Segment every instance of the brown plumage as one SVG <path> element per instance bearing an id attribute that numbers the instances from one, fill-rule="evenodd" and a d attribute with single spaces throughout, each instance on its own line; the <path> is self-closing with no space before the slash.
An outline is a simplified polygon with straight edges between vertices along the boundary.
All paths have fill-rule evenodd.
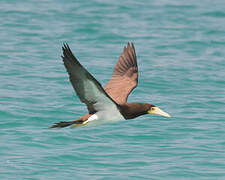
<path id="1" fill-rule="evenodd" d="M 127 98 L 131 91 L 137 86 L 138 80 L 138 69 L 135 50 L 133 43 L 131 45 L 128 43 L 127 47 L 124 47 L 124 50 L 117 63 L 114 69 L 113 75 L 112 77 L 106 85 L 104 89 L 107 93 L 113 100 L 119 104 L 124 104 L 127 102 Z"/>
<path id="2" fill-rule="evenodd" d="M 150 112 L 152 108 L 158 108 L 152 104 L 140 103 L 127 103 L 127 99 L 132 90 L 137 86 L 138 80 L 138 69 L 136 56 L 134 44 L 129 42 L 126 48 L 125 46 L 123 52 L 118 61 L 114 69 L 112 77 L 103 89 L 100 83 L 81 65 L 72 53 L 68 45 L 66 43 L 63 48 L 63 56 L 62 56 L 64 64 L 69 74 L 70 80 L 72 84 L 75 91 L 82 102 L 85 103 L 88 109 L 89 113 L 83 116 L 76 120 L 72 121 L 60 122 L 55 124 L 50 127 L 52 128 L 60 128 L 68 126 L 75 124 L 80 125 L 85 124 L 90 117 L 94 114 L 99 111 L 103 111 L 105 106 L 116 107 L 124 119 L 130 119 L 146 114 L 158 114 L 154 112 Z M 166 113 L 163 115 L 168 117 L 170 116 Z M 108 112 L 107 108 L 105 108 L 105 112 Z"/>

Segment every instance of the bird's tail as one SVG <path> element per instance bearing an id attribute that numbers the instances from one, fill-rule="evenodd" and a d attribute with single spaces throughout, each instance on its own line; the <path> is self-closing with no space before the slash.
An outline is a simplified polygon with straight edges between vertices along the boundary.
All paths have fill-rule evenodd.
<path id="1" fill-rule="evenodd" d="M 81 125 L 84 123 L 81 121 L 76 120 L 74 121 L 63 121 L 56 123 L 49 127 L 50 128 L 62 128 L 67 127 L 73 125 L 72 128 L 73 126 L 73 128 Z"/>

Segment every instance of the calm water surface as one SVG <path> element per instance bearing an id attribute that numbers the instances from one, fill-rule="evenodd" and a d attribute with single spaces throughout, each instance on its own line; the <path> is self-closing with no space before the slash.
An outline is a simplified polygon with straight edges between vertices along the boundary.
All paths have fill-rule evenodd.
<path id="1" fill-rule="evenodd" d="M 0 108 L 0 179 L 107 179 L 225 179 L 225 61 L 225 1 L 220 0 L 188 1 L 160 1 L 105 1 L 101 0 L 81 1 L 62 1 L 40 0 L 10 1 L 2 0 L 0 7 Z M 67 41 L 75 54 L 84 66 L 104 85 L 111 76 L 115 64 L 122 51 L 123 47 L 129 41 L 135 42 L 139 68 L 139 85 L 129 98 L 129 101 L 147 102 L 157 105 L 172 115 L 171 119 L 155 116 L 143 116 L 130 121 L 120 122 L 94 127 L 71 129 L 49 130 L 48 126 L 58 121 L 73 120 L 86 112 L 86 108 L 75 95 L 60 57 L 62 44 Z"/>

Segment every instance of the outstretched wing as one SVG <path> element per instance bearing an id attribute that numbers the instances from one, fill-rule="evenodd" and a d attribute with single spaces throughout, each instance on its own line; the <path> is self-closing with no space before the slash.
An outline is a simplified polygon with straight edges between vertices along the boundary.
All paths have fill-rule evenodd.
<path id="1" fill-rule="evenodd" d="M 137 86 L 138 80 L 138 69 L 134 44 L 132 43 L 128 43 L 127 47 L 124 47 L 124 50 L 117 63 L 114 69 L 113 75 L 112 77 L 106 85 L 104 89 L 107 93 L 115 102 L 119 104 L 123 104 L 127 102 L 128 95 L 130 94 L 133 89 Z"/>
<path id="2" fill-rule="evenodd" d="M 107 94 L 104 90 L 100 83 L 80 64 L 71 51 L 68 45 L 64 43 L 63 52 L 63 56 L 62 56 L 64 64 L 69 74 L 69 78 L 75 91 L 82 102 L 86 104 L 90 114 L 92 114 L 98 111 L 107 109 L 111 107 L 116 105 L 116 104 Z"/>

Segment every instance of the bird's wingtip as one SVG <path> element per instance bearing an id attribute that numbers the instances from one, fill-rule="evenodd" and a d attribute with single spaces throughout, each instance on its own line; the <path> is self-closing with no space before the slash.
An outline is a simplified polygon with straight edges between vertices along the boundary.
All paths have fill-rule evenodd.
<path id="1" fill-rule="evenodd" d="M 134 48 L 134 42 L 131 41 L 130 43 L 128 40 L 127 47 L 127 48 L 132 47 L 130 48 Z"/>
<path id="2" fill-rule="evenodd" d="M 68 43 L 64 42 L 62 48 L 63 50 L 68 49 L 69 49 L 69 47 Z"/>

